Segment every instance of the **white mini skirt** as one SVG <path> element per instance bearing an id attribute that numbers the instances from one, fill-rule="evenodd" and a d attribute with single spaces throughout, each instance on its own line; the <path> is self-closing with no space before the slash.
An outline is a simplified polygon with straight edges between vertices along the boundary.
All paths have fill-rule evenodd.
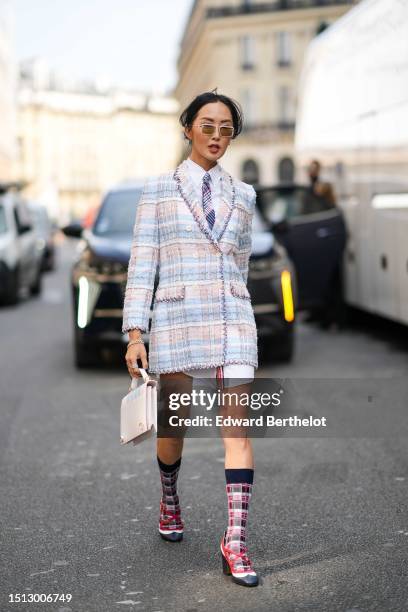
<path id="1" fill-rule="evenodd" d="M 223 367 L 224 378 L 225 386 L 234 386 L 254 381 L 254 366 L 247 364 L 228 364 Z M 206 378 L 215 379 L 216 377 L 217 367 L 212 368 L 194 369 L 185 370 L 182 372 L 192 377 L 196 380 L 202 378 Z"/>

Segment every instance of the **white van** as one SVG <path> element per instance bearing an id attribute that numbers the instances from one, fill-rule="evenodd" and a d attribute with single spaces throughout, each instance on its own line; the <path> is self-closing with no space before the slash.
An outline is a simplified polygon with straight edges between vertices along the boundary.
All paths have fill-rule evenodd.
<path id="1" fill-rule="evenodd" d="M 320 161 L 338 196 L 338 203 L 345 215 L 349 235 L 343 263 L 345 300 L 349 305 L 408 325 L 408 44 L 408 1 L 363 0 L 312 41 L 307 52 L 300 81 L 295 145 L 300 166 L 305 166 L 312 158 Z"/>

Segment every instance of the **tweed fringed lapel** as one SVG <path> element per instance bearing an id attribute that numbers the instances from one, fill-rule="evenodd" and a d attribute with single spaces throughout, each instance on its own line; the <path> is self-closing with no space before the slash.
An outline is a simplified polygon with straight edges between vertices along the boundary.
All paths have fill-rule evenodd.
<path id="1" fill-rule="evenodd" d="M 235 206 L 235 189 L 233 183 L 232 177 L 220 166 L 222 181 L 222 195 L 220 205 L 217 211 L 215 222 L 211 231 L 205 216 L 202 204 L 198 199 L 194 185 L 189 175 L 186 162 L 184 161 L 175 169 L 174 178 L 176 179 L 180 193 L 201 230 L 212 242 L 216 244 L 221 240 L 230 219 Z"/>

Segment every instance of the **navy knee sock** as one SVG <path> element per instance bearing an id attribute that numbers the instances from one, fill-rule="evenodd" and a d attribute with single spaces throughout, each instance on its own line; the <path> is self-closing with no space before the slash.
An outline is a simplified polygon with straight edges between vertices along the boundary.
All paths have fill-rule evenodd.
<path id="1" fill-rule="evenodd" d="M 160 459 L 157 455 L 157 459 L 160 470 L 167 473 L 172 472 L 176 469 L 180 467 L 181 461 L 181 456 L 175 463 L 168 465 L 170 464 L 166 464 L 160 460 Z"/>
<path id="2" fill-rule="evenodd" d="M 235 483 L 242 483 L 253 484 L 254 473 L 254 469 L 242 468 L 231 469 L 227 468 L 229 469 L 225 469 L 226 484 Z"/>

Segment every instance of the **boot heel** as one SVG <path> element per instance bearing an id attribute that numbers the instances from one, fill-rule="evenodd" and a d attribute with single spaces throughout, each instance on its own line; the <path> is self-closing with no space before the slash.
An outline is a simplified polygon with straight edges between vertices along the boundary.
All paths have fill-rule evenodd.
<path id="1" fill-rule="evenodd" d="M 225 575 L 231 575 L 231 571 L 228 563 L 223 554 L 221 553 L 222 562 L 222 566 L 223 572 Z"/>

